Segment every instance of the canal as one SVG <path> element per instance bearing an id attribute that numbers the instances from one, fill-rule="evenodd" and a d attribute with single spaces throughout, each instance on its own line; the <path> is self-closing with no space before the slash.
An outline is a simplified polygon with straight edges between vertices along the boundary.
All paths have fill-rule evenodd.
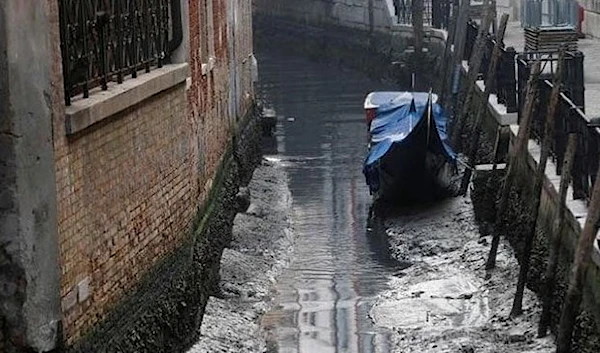
<path id="1" fill-rule="evenodd" d="M 277 111 L 278 125 L 271 148 L 266 151 L 266 158 L 280 160 L 289 175 L 289 185 L 293 200 L 293 225 L 296 237 L 295 251 L 290 265 L 279 278 L 274 308 L 262 321 L 272 332 L 272 345 L 277 346 L 280 353 L 373 352 L 390 352 L 388 332 L 376 328 L 368 315 L 377 295 L 386 290 L 390 277 L 407 266 L 391 259 L 385 237 L 366 229 L 371 198 L 365 184 L 361 169 L 367 146 L 367 133 L 362 106 L 366 94 L 373 90 L 394 89 L 394 87 L 370 79 L 363 74 L 313 62 L 306 58 L 269 51 L 259 51 L 259 97 Z"/>

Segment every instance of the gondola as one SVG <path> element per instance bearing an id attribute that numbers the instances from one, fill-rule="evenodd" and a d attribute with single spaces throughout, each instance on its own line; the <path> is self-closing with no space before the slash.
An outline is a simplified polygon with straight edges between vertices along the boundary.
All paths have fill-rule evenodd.
<path id="1" fill-rule="evenodd" d="M 449 145 L 446 129 L 447 117 L 441 105 L 437 104 L 437 96 L 429 92 L 372 92 L 366 97 L 364 105 L 369 133 L 369 149 L 364 162 L 363 171 L 371 193 L 376 200 L 384 200 L 398 202 L 412 202 L 445 196 L 453 192 L 453 178 L 456 174 L 456 154 Z"/>

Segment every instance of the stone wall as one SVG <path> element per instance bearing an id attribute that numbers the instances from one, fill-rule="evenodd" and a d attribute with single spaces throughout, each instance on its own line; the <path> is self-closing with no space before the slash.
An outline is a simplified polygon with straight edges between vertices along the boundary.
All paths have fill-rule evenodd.
<path id="1" fill-rule="evenodd" d="M 584 35 L 600 38 L 600 12 L 585 10 L 584 21 L 582 26 Z"/>
<path id="2" fill-rule="evenodd" d="M 580 5 L 584 8 L 584 19 L 582 27 L 584 34 L 595 37 L 600 37 L 600 1 L 596 0 L 579 0 Z"/>
<path id="3" fill-rule="evenodd" d="M 54 1 L 36 1 L 6 0 L 0 6 L 0 321 L 2 333 L 0 351 L 12 352 L 27 349 L 44 352 L 54 348 L 59 337 L 60 315 L 58 285 L 59 280 L 55 175 L 51 123 L 57 109 L 51 95 L 57 84 L 52 75 L 53 63 L 48 55 L 53 49 L 53 42 L 57 32 L 50 30 L 56 23 L 57 8 Z M 23 23 L 29 23 L 27 31 L 22 30 Z"/>
<path id="4" fill-rule="evenodd" d="M 588 271 L 583 296 L 582 313 L 578 316 L 576 328 L 574 334 L 574 351 L 581 352 L 597 352 L 600 348 L 600 306 L 600 268 L 593 262 Z M 536 239 L 532 253 L 531 271 L 528 275 L 528 286 L 535 291 L 541 290 L 541 283 L 547 263 L 549 238 L 553 235 L 553 224 L 557 216 L 558 202 L 559 196 L 557 190 L 547 178 L 542 193 L 536 228 Z M 583 227 L 568 208 L 564 215 L 567 222 L 562 236 L 561 253 L 556 284 L 556 294 L 553 301 L 552 318 L 552 324 L 557 325 L 559 321 L 565 294 L 567 290 L 577 242 Z M 521 204 L 530 200 L 531 194 L 531 185 L 530 181 L 537 165 L 533 157 L 529 155 L 526 164 L 521 165 L 518 171 L 518 187 L 511 200 L 513 204 Z M 548 169 L 553 172 L 554 165 L 549 165 Z M 507 219 L 517 219 L 508 214 Z M 514 210 L 513 216 L 516 217 L 518 210 Z M 528 210 L 529 215 L 536 211 Z M 517 238 L 523 235 L 516 234 Z"/>
<path id="5" fill-rule="evenodd" d="M 390 29 L 392 24 L 391 13 L 391 2 L 386 0 L 307 0 L 303 1 L 285 0 L 254 0 L 255 13 L 259 15 L 274 18 L 283 18 L 288 20 L 292 20 L 300 24 L 308 26 L 320 27 L 332 25 L 355 29 L 368 30 L 375 30 L 384 32 Z"/>

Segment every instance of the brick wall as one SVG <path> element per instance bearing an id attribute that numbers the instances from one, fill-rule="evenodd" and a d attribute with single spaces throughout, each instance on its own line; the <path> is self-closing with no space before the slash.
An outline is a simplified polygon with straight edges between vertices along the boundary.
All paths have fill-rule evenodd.
<path id="1" fill-rule="evenodd" d="M 252 77 L 252 70 L 253 40 L 251 31 L 243 30 L 239 29 L 252 28 L 252 3 L 248 0 L 235 0 L 232 4 L 235 8 L 236 13 L 234 23 L 234 29 L 237 29 L 236 33 L 233 35 L 235 48 L 235 57 L 233 63 L 236 74 L 234 79 L 236 84 L 235 101 L 235 108 L 239 115 L 244 115 L 249 101 L 254 96 Z"/>
<path id="2" fill-rule="evenodd" d="M 189 234 L 189 228 L 198 206 L 198 178 L 191 166 L 196 156 L 191 148 L 192 135 L 188 126 L 184 85 L 179 85 L 111 118 L 71 139 L 66 139 L 61 119 L 55 119 L 55 146 L 58 192 L 60 245 L 62 274 L 61 291 L 65 333 L 70 343 L 104 316 L 109 308 L 154 264 L 181 243 L 182 238 Z"/>
<path id="3" fill-rule="evenodd" d="M 229 44 L 226 0 L 212 0 L 212 11 L 208 14 L 204 1 L 189 0 L 190 59 L 191 85 L 187 88 L 182 84 L 162 92 L 73 136 L 66 136 L 64 111 L 57 111 L 53 121 L 58 198 L 62 309 L 65 340 L 71 345 L 105 318 L 151 268 L 180 246 L 189 235 L 192 224 L 212 185 L 215 174 L 222 160 L 237 118 L 228 113 L 230 80 Z M 244 53 L 252 52 L 250 0 L 238 0 L 246 11 L 237 41 L 245 46 Z M 214 44 L 214 66 L 202 74 L 202 64 L 208 64 L 209 35 Z M 60 50 L 54 58 L 57 87 L 61 85 Z M 61 88 L 53 92 L 53 101 L 62 101 Z M 241 102 L 241 111 L 246 112 L 251 99 Z M 247 90 L 250 70 L 241 78 Z M 206 27 L 208 16 L 212 16 L 212 31 Z"/>
<path id="4" fill-rule="evenodd" d="M 199 131 L 198 149 L 202 150 L 204 158 L 197 166 L 205 177 L 203 180 L 205 184 L 201 186 L 204 192 L 208 191 L 212 182 L 211 177 L 215 172 L 229 139 L 229 133 L 232 128 L 232 122 L 227 113 L 229 76 L 227 41 L 227 17 L 225 0 L 208 0 L 207 2 L 190 1 L 189 13 L 190 31 L 190 60 L 192 84 L 188 93 L 189 107 L 189 118 L 193 123 L 194 129 Z M 208 54 L 214 54 L 214 67 L 210 70 L 202 72 L 202 63 L 206 66 L 210 63 Z M 208 53 L 209 40 L 208 36 L 212 36 L 214 47 L 214 53 Z M 213 33 L 207 30 L 208 16 L 212 16 Z M 206 6 L 208 1 L 213 1 L 211 6 Z"/>

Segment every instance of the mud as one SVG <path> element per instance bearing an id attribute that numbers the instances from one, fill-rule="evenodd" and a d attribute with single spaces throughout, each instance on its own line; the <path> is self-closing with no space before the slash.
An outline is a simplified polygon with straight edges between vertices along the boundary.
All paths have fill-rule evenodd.
<path id="1" fill-rule="evenodd" d="M 392 252 L 397 259 L 412 262 L 412 266 L 399 273 L 390 282 L 391 289 L 383 293 L 370 313 L 375 323 L 389 328 L 395 332 L 393 336 L 393 352 L 548 352 L 554 349 L 553 338 L 537 339 L 536 332 L 540 306 L 534 293 L 526 289 L 524 301 L 524 315 L 514 320 L 508 319 L 517 282 L 518 264 L 511 246 L 503 240 L 499 250 L 496 269 L 487 277 L 484 267 L 492 237 L 480 234 L 471 197 L 457 197 L 432 204 L 397 210 L 384 221 Z M 478 215 L 484 218 L 489 217 L 493 209 Z"/>
<path id="2" fill-rule="evenodd" d="M 291 196 L 287 184 L 287 174 L 277 162 L 264 160 L 256 170 L 248 187 L 250 195 L 250 204 L 246 212 L 238 214 L 234 220 L 233 239 L 229 247 L 224 250 L 221 262 L 219 293 L 209 298 L 201 328 L 201 338 L 188 353 L 217 352 L 241 353 L 246 352 L 264 352 L 267 348 L 266 340 L 259 330 L 259 320 L 272 306 L 273 291 L 276 277 L 286 265 L 293 246 L 294 240 L 290 216 Z"/>

